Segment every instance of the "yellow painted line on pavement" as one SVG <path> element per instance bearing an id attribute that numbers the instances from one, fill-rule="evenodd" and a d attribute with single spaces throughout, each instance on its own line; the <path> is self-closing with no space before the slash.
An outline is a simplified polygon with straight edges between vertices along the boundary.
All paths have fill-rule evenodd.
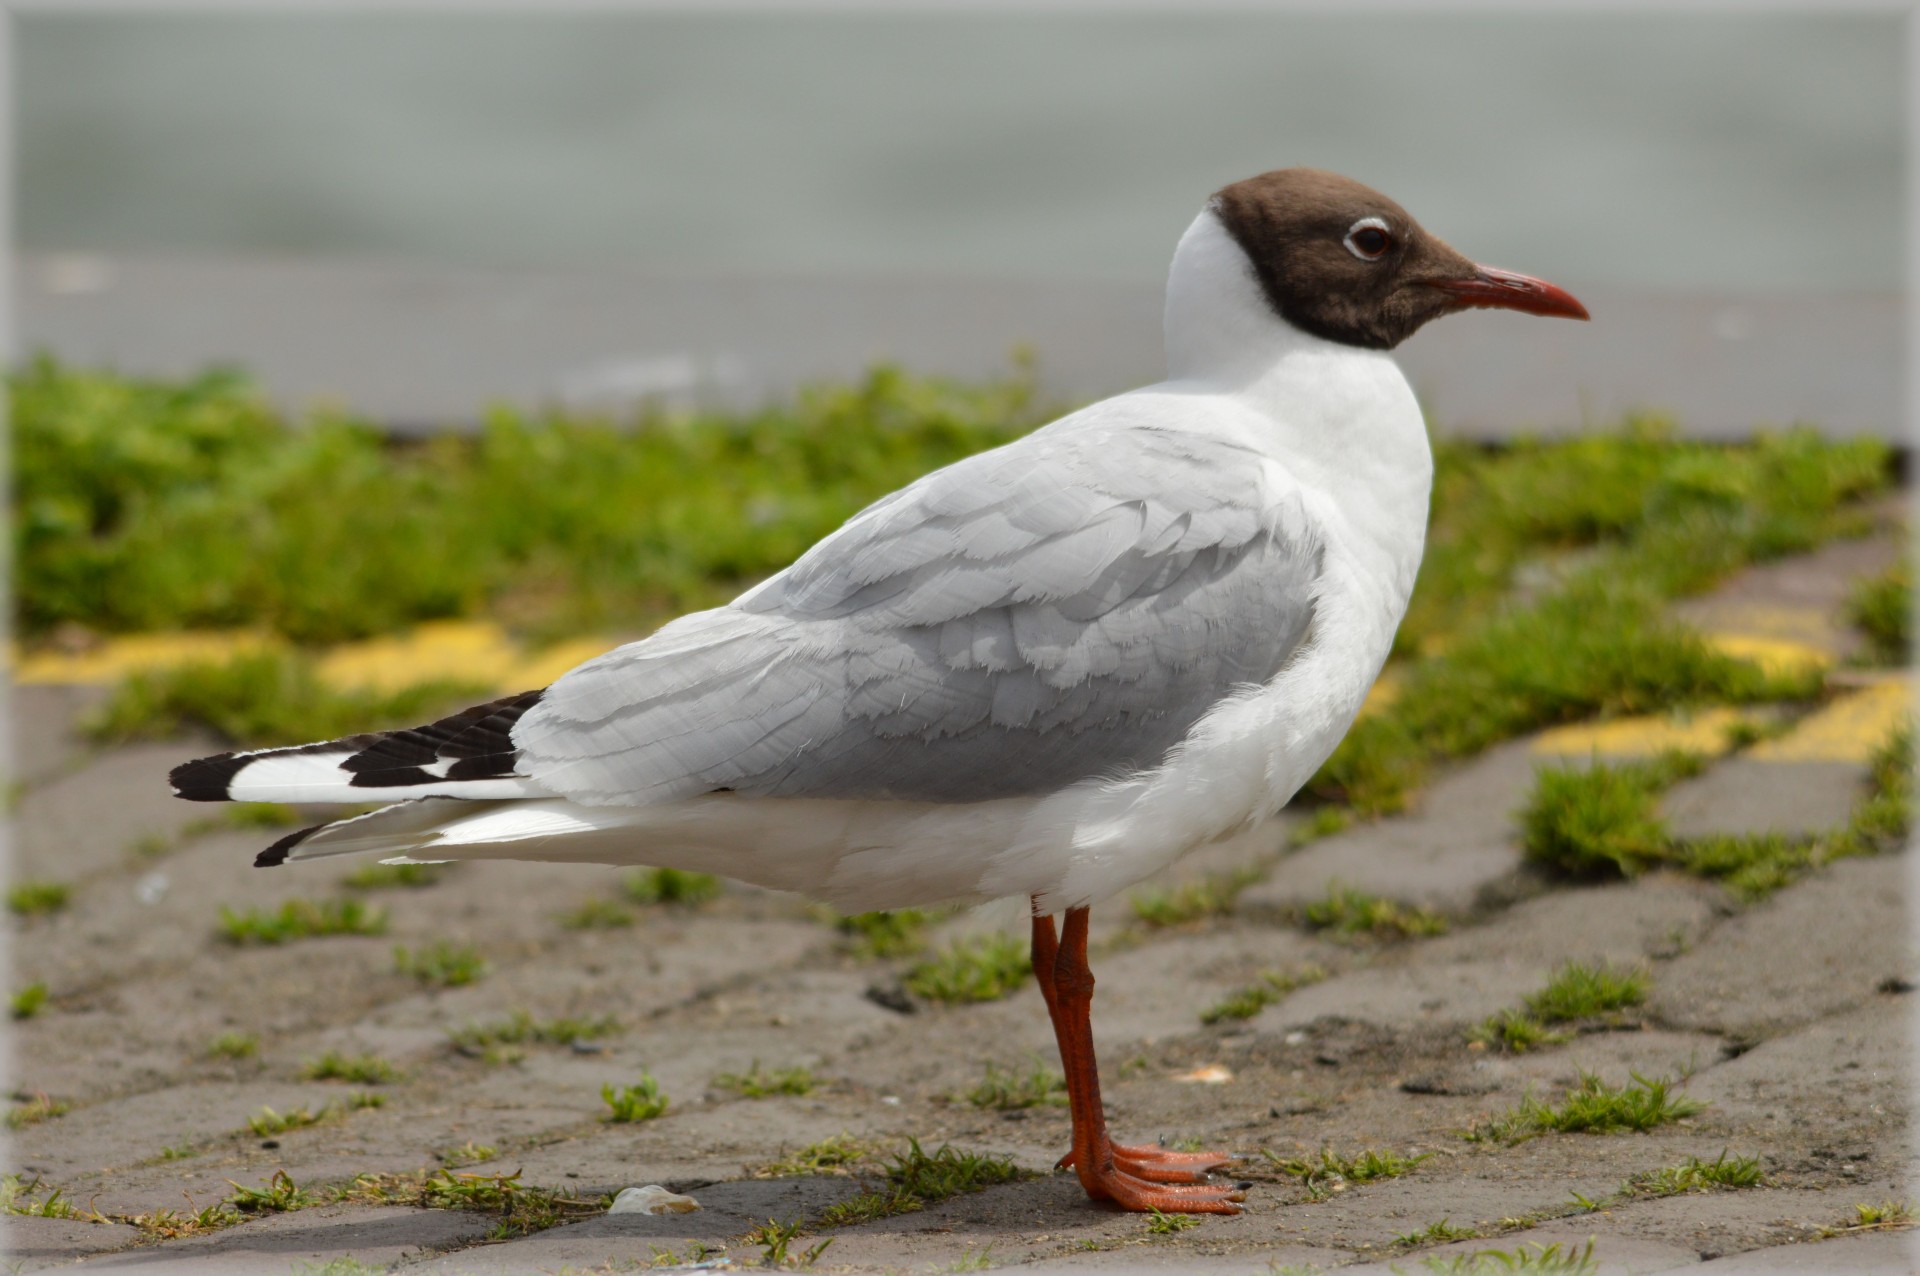
<path id="1" fill-rule="evenodd" d="M 1530 753 L 1555 756 L 1647 758 L 1675 749 L 1717 758 L 1733 749 L 1731 729 L 1749 716 L 1735 708 L 1715 707 L 1684 716 L 1654 715 L 1572 724 L 1545 731 L 1534 738 L 1529 747 Z"/>
<path id="2" fill-rule="evenodd" d="M 1891 674 L 1883 681 L 1842 696 L 1805 717 L 1788 734 L 1755 746 L 1746 756 L 1767 762 L 1867 762 L 1893 731 L 1909 718 L 1913 709 L 1913 687 L 1908 674 Z"/>
<path id="3" fill-rule="evenodd" d="M 334 688 L 391 691 L 429 681 L 446 680 L 474 683 L 508 693 L 546 686 L 574 666 L 614 648 L 622 640 L 608 635 L 579 638 L 529 652 L 493 622 L 446 621 L 425 623 L 398 634 L 337 646 L 319 654 L 316 671 L 322 682 Z M 244 654 L 288 645 L 276 636 L 250 631 L 191 631 L 110 637 L 80 653 L 11 650 L 12 678 L 18 684 L 113 685 L 134 674 L 200 661 L 223 662 Z"/>
<path id="4" fill-rule="evenodd" d="M 1825 669 L 1834 663 L 1834 655 L 1823 648 L 1799 641 L 1744 633 L 1709 632 L 1702 635 L 1707 644 L 1723 654 L 1756 665 L 1769 675 L 1785 675 L 1803 672 L 1810 668 Z"/>
<path id="5" fill-rule="evenodd" d="M 1772 641 L 1823 652 L 1829 661 L 1841 650 L 1846 635 L 1827 610 L 1819 608 L 1779 606 L 1756 602 L 1717 602 L 1695 614 L 1692 623 L 1712 635 L 1721 634 Z M 1686 615 L 1688 610 L 1682 605 L 1681 614 Z"/>
<path id="6" fill-rule="evenodd" d="M 276 644 L 277 640 L 262 633 L 243 631 L 197 631 L 130 635 L 108 639 L 82 652 L 37 651 L 27 655 L 15 646 L 11 660 L 13 680 L 19 684 L 59 684 L 102 685 L 116 683 L 133 673 L 195 661 L 223 661 Z"/>

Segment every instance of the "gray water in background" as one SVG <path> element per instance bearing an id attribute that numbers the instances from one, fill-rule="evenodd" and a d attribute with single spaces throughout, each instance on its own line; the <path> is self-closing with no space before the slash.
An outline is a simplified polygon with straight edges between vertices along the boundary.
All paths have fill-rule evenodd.
<path id="1" fill-rule="evenodd" d="M 338 256 L 500 266 L 613 266 L 696 275 L 937 276 L 1154 281 L 1205 193 L 1236 177 L 1290 162 L 1338 168 L 1382 188 L 1470 255 L 1569 283 L 1684 292 L 1887 291 L 1902 287 L 1902 18 L 1888 15 L 1411 15 L 1407 13 L 1039 16 L 1005 14 L 81 15 L 37 12 L 16 17 L 19 236 L 29 252 Z"/>

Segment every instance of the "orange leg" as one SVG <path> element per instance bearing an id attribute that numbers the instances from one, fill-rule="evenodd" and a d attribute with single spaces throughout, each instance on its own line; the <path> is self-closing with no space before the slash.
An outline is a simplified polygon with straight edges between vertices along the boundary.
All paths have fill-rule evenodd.
<path id="1" fill-rule="evenodd" d="M 1073 1130 L 1073 1148 L 1058 1164 L 1075 1168 L 1084 1188 L 1092 1198 L 1111 1200 L 1125 1208 L 1144 1211 L 1237 1213 L 1247 1185 L 1221 1186 L 1200 1185 L 1207 1170 L 1226 1163 L 1229 1158 L 1217 1154 L 1172 1152 L 1153 1146 L 1113 1145 L 1106 1132 L 1090 1024 L 1090 1009 L 1094 980 L 1086 959 L 1088 908 L 1068 910 L 1062 935 L 1056 939 L 1052 917 L 1036 916 L 1033 922 L 1033 966 L 1052 1020 L 1066 1078 Z"/>

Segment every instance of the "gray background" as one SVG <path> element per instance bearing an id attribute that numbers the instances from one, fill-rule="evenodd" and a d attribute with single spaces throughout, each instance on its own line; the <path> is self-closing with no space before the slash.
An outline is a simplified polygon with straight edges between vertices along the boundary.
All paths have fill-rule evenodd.
<path id="1" fill-rule="evenodd" d="M 1887 14 L 1412 14 L 1370 9 L 1349 14 L 780 14 L 588 13 L 144 15 L 29 12 L 16 22 L 20 319 L 25 343 L 150 371 L 238 358 L 292 402 L 327 393 L 403 426 L 470 416 L 488 397 L 612 404 L 643 396 L 748 401 L 882 357 L 973 376 L 1002 366 L 1015 341 L 1033 343 L 1052 386 L 1069 395 L 1107 391 L 1157 374 L 1157 292 L 1172 243 L 1210 189 L 1283 162 L 1333 166 L 1382 188 L 1471 256 L 1550 277 L 1588 298 L 1597 322 L 1584 328 L 1483 315 L 1449 322 L 1408 346 L 1404 360 L 1440 418 L 1465 429 L 1566 428 L 1639 403 L 1672 408 L 1709 433 L 1810 416 L 1838 431 L 1890 431 L 1898 409 L 1898 294 L 1903 278 L 1903 20 Z"/>

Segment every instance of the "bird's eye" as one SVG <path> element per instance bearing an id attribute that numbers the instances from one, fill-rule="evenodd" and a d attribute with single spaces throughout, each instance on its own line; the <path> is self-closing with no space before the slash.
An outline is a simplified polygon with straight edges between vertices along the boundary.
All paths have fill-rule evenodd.
<path id="1" fill-rule="evenodd" d="M 1384 256 L 1393 247 L 1393 239 L 1384 221 L 1376 217 L 1369 217 L 1356 222 L 1349 230 L 1343 242 L 1348 251 L 1363 261 L 1374 261 Z"/>

